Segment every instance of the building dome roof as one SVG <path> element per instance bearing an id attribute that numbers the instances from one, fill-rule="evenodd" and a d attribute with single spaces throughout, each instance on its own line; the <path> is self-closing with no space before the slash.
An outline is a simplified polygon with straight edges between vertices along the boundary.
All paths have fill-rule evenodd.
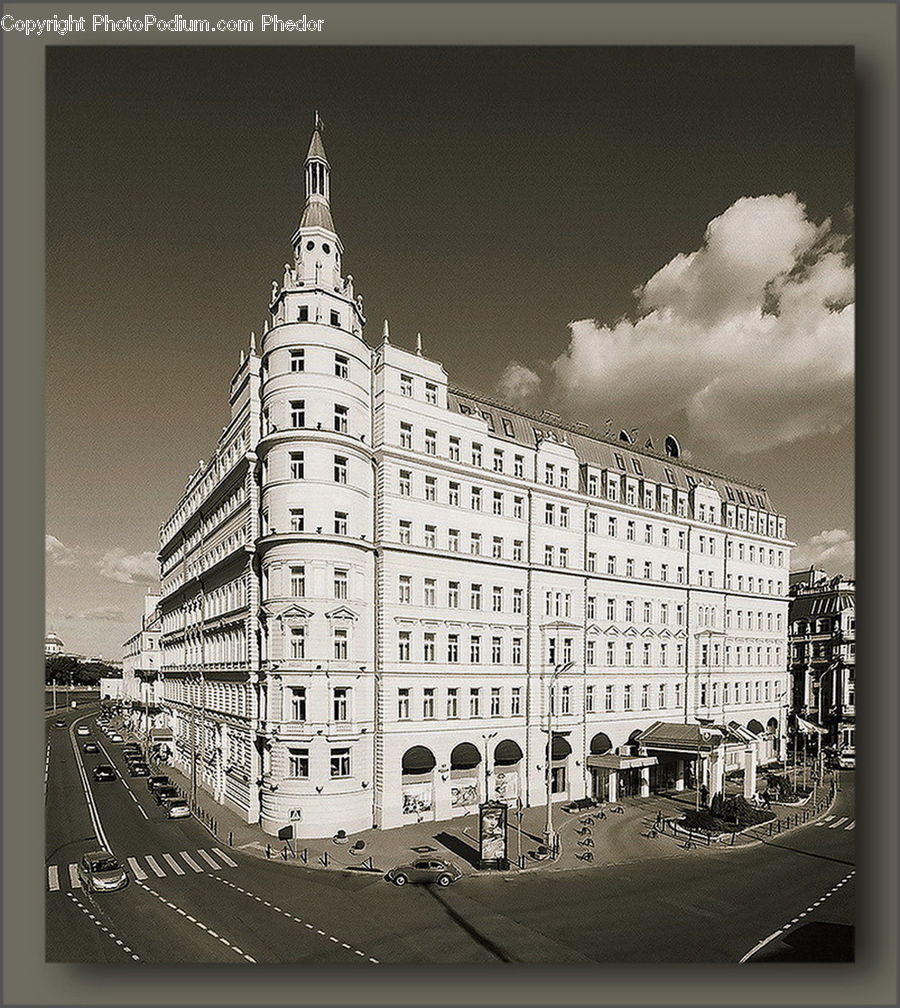
<path id="1" fill-rule="evenodd" d="M 53 631 L 51 631 L 46 634 L 45 639 L 45 644 L 57 644 L 62 645 L 63 643 L 62 639 Z"/>

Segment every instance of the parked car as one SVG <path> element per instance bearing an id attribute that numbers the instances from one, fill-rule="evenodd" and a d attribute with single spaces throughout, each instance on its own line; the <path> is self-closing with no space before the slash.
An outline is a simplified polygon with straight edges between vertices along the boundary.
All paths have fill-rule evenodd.
<path id="1" fill-rule="evenodd" d="M 97 850 L 85 854 L 79 862 L 77 873 L 83 888 L 89 891 L 113 891 L 125 887 L 128 883 L 128 876 L 124 866 L 107 850 Z"/>
<path id="2" fill-rule="evenodd" d="M 97 764 L 92 771 L 95 781 L 112 781 L 116 780 L 116 771 L 110 764 Z"/>
<path id="3" fill-rule="evenodd" d="M 188 802 L 184 799 L 179 797 L 177 798 L 165 799 L 162 803 L 166 816 L 171 819 L 190 817 L 191 811 Z"/>
<path id="4" fill-rule="evenodd" d="M 154 790 L 153 793 L 155 799 L 158 804 L 162 805 L 165 799 L 180 797 L 178 790 L 173 786 L 162 786 Z"/>
<path id="5" fill-rule="evenodd" d="M 90 736 L 90 729 L 85 725 L 80 725 L 76 727 L 76 735 L 81 736 Z"/>
<path id="6" fill-rule="evenodd" d="M 462 876 L 461 872 L 454 864 L 436 859 L 424 859 L 393 868 L 384 877 L 400 887 L 408 882 L 425 883 L 436 883 L 444 888 L 457 880 Z"/>
<path id="7" fill-rule="evenodd" d="M 855 748 L 846 748 L 846 749 L 839 751 L 837 755 L 837 766 L 844 769 L 855 768 Z"/>
<path id="8" fill-rule="evenodd" d="M 129 765 L 129 774 L 133 777 L 150 777 L 150 767 L 145 763 L 135 762 Z"/>
<path id="9" fill-rule="evenodd" d="M 98 744 L 94 742 L 89 741 L 82 744 L 83 752 L 88 753 L 96 753 L 100 752 Z"/>
<path id="10" fill-rule="evenodd" d="M 122 736 L 119 733 L 115 732 L 110 734 L 110 741 L 117 744 L 122 743 L 124 740 Z"/>
<path id="11" fill-rule="evenodd" d="M 150 777 L 147 782 L 147 786 L 149 791 L 153 792 L 162 787 L 172 786 L 172 782 L 168 776 L 164 775 L 156 775 Z"/>

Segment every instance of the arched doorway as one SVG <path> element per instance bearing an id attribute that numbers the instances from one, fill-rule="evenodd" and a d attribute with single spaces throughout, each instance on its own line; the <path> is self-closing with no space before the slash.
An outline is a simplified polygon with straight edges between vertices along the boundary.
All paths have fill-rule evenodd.
<path id="1" fill-rule="evenodd" d="M 477 746 L 469 742 L 463 742 L 455 746 L 450 755 L 450 785 L 451 807 L 458 810 L 471 809 L 478 805 L 480 799 L 479 776 L 478 768 L 482 758 Z"/>
<path id="2" fill-rule="evenodd" d="M 563 735 L 555 733 L 552 736 L 550 757 L 550 773 L 551 795 L 557 800 L 568 798 L 569 789 L 568 768 L 568 759 L 572 751 L 569 743 Z"/>
<path id="3" fill-rule="evenodd" d="M 779 740 L 779 723 L 777 718 L 771 717 L 766 723 L 766 744 L 765 759 L 767 762 L 776 760 L 778 758 Z"/>
<path id="4" fill-rule="evenodd" d="M 610 767 L 590 766 L 591 782 L 591 797 L 597 800 L 606 801 L 610 799 L 610 775 L 611 771 Z M 605 732 L 598 732 L 592 738 L 589 745 L 589 756 L 602 756 L 610 752 L 613 748 L 611 740 Z"/>
<path id="5" fill-rule="evenodd" d="M 401 808 L 404 816 L 414 816 L 418 818 L 434 818 L 434 800 L 433 796 L 434 772 L 436 760 L 431 750 L 426 747 L 417 745 L 406 750 L 401 760 Z"/>
<path id="6" fill-rule="evenodd" d="M 520 795 L 520 771 L 523 754 L 521 748 L 514 740 L 506 739 L 498 743 L 494 750 L 494 796 L 498 800 L 515 804 Z"/>

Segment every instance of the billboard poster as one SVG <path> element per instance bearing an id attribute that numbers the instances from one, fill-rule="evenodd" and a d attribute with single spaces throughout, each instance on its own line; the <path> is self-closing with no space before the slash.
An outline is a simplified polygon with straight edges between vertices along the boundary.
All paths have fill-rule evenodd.
<path id="1" fill-rule="evenodd" d="M 451 781 L 451 806 L 456 807 L 475 806 L 479 803 L 478 783 L 476 778 L 462 778 Z"/>
<path id="2" fill-rule="evenodd" d="M 505 773 L 496 772 L 494 778 L 494 784 L 495 796 L 498 801 L 514 804 L 518 796 L 518 771 L 510 771 Z"/>
<path id="3" fill-rule="evenodd" d="M 402 808 L 403 814 L 420 814 L 430 811 L 432 807 L 432 787 L 431 782 L 414 784 L 404 784 L 402 788 Z"/>
<path id="4" fill-rule="evenodd" d="M 506 805 L 500 802 L 488 802 L 480 805 L 480 854 L 482 864 L 489 863 L 495 864 L 505 861 L 507 856 L 506 847 L 507 836 L 506 823 L 507 809 Z"/>

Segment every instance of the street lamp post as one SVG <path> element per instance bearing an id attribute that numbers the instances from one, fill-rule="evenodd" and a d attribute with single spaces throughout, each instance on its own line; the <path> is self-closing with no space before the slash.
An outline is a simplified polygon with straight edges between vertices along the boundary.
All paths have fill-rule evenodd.
<path id="1" fill-rule="evenodd" d="M 701 755 L 702 727 L 708 727 L 714 724 L 713 719 L 699 717 L 695 715 L 695 719 L 700 727 L 698 727 L 697 752 L 697 765 L 695 799 L 695 806 L 696 810 L 700 811 L 700 798 L 701 780 L 700 767 Z"/>
<path id="2" fill-rule="evenodd" d="M 556 837 L 553 825 L 552 812 L 552 769 L 551 764 L 553 729 L 554 699 L 554 685 L 559 675 L 570 670 L 575 665 L 572 661 L 556 666 L 550 679 L 548 701 L 548 718 L 546 752 L 545 781 L 546 785 L 546 819 L 544 835 L 546 845 L 551 851 L 555 851 L 556 843 Z"/>
<path id="3" fill-rule="evenodd" d="M 489 791 L 490 789 L 489 748 L 488 742 L 499 734 L 496 731 L 489 733 L 482 733 L 482 739 L 484 743 L 484 760 L 485 768 L 484 777 L 485 781 L 484 796 L 484 801 L 490 801 Z"/>

